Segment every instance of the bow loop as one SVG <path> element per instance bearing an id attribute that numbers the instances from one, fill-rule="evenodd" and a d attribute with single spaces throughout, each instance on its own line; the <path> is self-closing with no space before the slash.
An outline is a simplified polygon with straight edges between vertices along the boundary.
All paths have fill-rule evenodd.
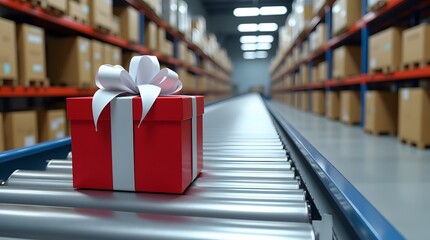
<path id="1" fill-rule="evenodd" d="M 121 95 L 132 95 L 141 96 L 142 100 L 142 114 L 140 119 L 139 126 L 151 108 L 156 99 L 160 94 L 165 95 L 169 95 L 177 93 L 182 89 L 182 84 L 178 77 L 177 73 L 167 68 L 160 70 L 160 66 L 158 60 L 155 56 L 144 55 L 133 57 L 130 63 L 130 68 L 128 73 L 122 66 L 118 65 L 114 66 L 107 64 L 99 66 L 96 77 L 96 85 L 100 88 L 93 97 L 92 107 L 94 123 L 97 131 L 97 123 L 100 115 L 103 110 L 112 100 Z"/>

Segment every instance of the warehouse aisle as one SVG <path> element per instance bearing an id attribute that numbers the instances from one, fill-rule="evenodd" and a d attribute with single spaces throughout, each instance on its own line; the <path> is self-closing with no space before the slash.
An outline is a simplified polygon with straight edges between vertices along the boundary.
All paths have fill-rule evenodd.
<path id="1" fill-rule="evenodd" d="M 387 136 L 377 137 L 364 133 L 360 127 L 353 127 L 308 113 L 303 112 L 278 102 L 270 103 L 313 145 L 392 223 L 407 239 L 421 239 L 428 234 L 428 217 L 425 210 L 430 202 L 430 194 L 428 190 L 430 185 L 430 150 L 424 151 L 398 143 L 397 138 Z"/>

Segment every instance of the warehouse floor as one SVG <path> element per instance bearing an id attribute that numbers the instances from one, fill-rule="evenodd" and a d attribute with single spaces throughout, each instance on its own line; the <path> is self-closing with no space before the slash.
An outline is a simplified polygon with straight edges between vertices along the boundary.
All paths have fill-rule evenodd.
<path id="1" fill-rule="evenodd" d="M 399 143 L 397 138 L 388 136 L 374 136 L 367 134 L 358 126 L 353 127 L 315 115 L 310 112 L 306 113 L 281 103 L 272 101 L 272 105 L 283 114 L 284 118 L 290 123 L 343 174 L 402 234 L 408 239 L 422 239 L 428 235 L 428 204 L 430 200 L 430 155 L 430 150 L 424 151 Z"/>

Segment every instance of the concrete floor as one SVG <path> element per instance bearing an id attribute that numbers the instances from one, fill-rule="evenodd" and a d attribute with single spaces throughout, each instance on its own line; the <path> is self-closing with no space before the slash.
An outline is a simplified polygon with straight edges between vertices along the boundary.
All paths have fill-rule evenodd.
<path id="1" fill-rule="evenodd" d="M 350 126 L 315 115 L 309 112 L 304 112 L 278 102 L 272 101 L 271 104 L 318 150 L 374 205 L 407 239 L 429 239 L 430 235 L 428 228 L 430 212 L 430 150 L 421 150 L 399 143 L 397 138 L 389 136 L 375 136 L 367 134 L 358 126 Z"/>

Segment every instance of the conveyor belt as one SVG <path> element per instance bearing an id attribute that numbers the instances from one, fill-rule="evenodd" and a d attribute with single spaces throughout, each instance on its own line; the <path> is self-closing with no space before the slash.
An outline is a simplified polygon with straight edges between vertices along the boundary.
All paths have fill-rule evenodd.
<path id="1" fill-rule="evenodd" d="M 311 222 L 309 205 L 305 197 L 305 193 L 296 177 L 282 142 L 261 98 L 256 95 L 248 95 L 206 108 L 204 122 L 204 169 L 200 176 L 183 195 L 118 192 L 72 189 L 71 159 L 48 161 L 46 171 L 36 171 L 20 170 L 14 172 L 7 181 L 6 186 L 0 187 L 0 236 L 5 237 L 43 239 L 316 239 L 315 232 Z"/>

